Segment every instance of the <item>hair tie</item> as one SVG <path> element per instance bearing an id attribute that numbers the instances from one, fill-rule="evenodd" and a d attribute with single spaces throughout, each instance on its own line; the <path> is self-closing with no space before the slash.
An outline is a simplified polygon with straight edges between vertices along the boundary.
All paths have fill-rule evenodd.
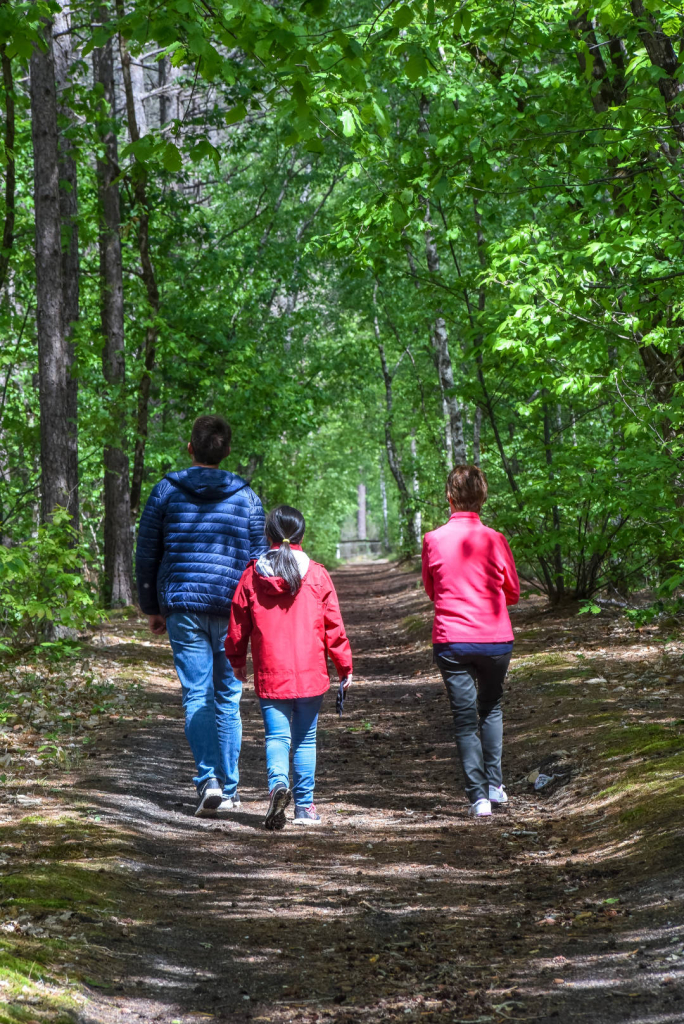
<path id="1" fill-rule="evenodd" d="M 291 542 L 289 538 L 282 538 L 281 544 L 282 543 L 290 544 Z"/>

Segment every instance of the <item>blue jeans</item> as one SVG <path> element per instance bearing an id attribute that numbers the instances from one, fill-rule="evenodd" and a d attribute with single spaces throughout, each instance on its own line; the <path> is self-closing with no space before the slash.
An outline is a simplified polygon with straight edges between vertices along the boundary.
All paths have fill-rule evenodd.
<path id="1" fill-rule="evenodd" d="M 224 797 L 235 796 L 239 780 L 238 763 L 241 748 L 242 726 L 239 705 L 243 686 L 236 678 L 225 653 L 225 640 L 229 619 L 224 617 L 181 611 L 170 614 L 165 621 L 174 656 L 174 663 L 182 688 L 182 698 L 185 715 L 185 732 L 195 760 L 197 773 L 193 781 L 197 787 L 213 776 L 222 783 Z"/>
<path id="2" fill-rule="evenodd" d="M 312 804 L 315 784 L 317 722 L 323 695 L 313 697 L 276 700 L 261 697 L 260 702 L 265 730 L 266 756 L 269 792 L 280 783 L 289 788 L 289 756 L 291 745 L 293 750 L 293 793 L 296 806 L 308 807 Z"/>

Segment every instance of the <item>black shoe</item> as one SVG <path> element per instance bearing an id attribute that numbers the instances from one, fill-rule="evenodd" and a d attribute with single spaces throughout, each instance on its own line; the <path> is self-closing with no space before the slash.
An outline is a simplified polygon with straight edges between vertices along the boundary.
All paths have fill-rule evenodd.
<path id="1" fill-rule="evenodd" d="M 292 792 L 282 784 L 275 787 L 270 794 L 270 801 L 269 806 L 265 820 L 265 828 L 270 831 L 283 829 L 286 823 L 285 810 L 289 804 L 292 798 Z"/>
<path id="2" fill-rule="evenodd" d="M 222 795 L 223 785 L 217 778 L 210 778 L 203 783 L 199 788 L 199 802 L 195 812 L 195 816 L 204 817 L 214 816 L 222 801 Z"/>

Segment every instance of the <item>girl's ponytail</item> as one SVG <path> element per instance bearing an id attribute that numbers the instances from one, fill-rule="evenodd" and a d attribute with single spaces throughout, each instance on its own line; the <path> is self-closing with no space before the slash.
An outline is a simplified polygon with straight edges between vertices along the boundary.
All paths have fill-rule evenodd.
<path id="1" fill-rule="evenodd" d="M 302 584 L 302 579 L 298 563 L 291 549 L 291 544 L 299 544 L 304 536 L 305 528 L 305 521 L 301 512 L 294 508 L 286 505 L 282 505 L 273 509 L 267 516 L 265 526 L 265 534 L 270 543 L 280 545 L 277 549 L 269 552 L 267 556 L 274 571 L 274 575 L 283 579 L 288 585 L 292 595 L 296 595 Z"/>

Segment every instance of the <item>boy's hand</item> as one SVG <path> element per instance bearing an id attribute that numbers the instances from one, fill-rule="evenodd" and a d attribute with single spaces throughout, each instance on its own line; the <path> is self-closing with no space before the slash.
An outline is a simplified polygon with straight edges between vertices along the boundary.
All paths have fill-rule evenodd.
<path id="1" fill-rule="evenodd" d="M 160 614 L 148 615 L 148 625 L 150 630 L 153 634 L 160 635 L 166 632 L 166 622 L 165 617 Z"/>
<path id="2" fill-rule="evenodd" d="M 234 674 L 237 680 L 244 684 L 248 683 L 247 682 L 247 675 L 246 668 L 241 668 L 237 669 L 234 669 Z"/>

